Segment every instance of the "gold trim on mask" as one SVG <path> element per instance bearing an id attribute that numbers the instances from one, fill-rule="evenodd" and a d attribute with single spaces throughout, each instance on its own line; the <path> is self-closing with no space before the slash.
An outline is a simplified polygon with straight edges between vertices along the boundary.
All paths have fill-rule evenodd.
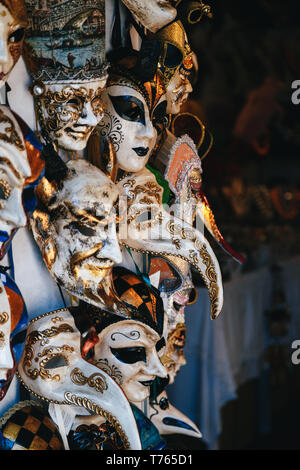
<path id="1" fill-rule="evenodd" d="M 177 71 L 182 66 L 186 67 L 187 73 L 193 68 L 192 55 L 192 51 L 187 41 L 186 33 L 181 21 L 177 21 L 167 26 L 155 34 L 149 33 L 148 38 L 154 40 L 161 42 L 161 53 L 158 65 L 158 72 L 163 79 L 165 86 L 167 86 Z M 167 66 L 165 63 L 169 44 L 173 46 L 181 53 L 182 59 L 179 63 L 174 65 L 174 67 Z"/>
<path id="2" fill-rule="evenodd" d="M 98 98 L 98 105 L 94 107 L 92 106 L 94 114 L 98 115 L 104 113 L 104 106 L 100 96 L 104 89 L 99 86 L 96 90 L 88 89 L 83 86 L 77 88 L 67 85 L 60 91 L 56 91 L 46 90 L 45 86 L 39 82 L 36 82 L 31 88 L 35 101 L 35 106 L 39 121 L 43 131 L 47 134 L 50 132 L 57 132 L 65 127 L 68 123 L 76 121 L 80 118 L 85 101 L 92 102 Z M 72 103 L 72 109 L 62 109 L 61 106 L 66 104 L 71 100 L 76 100 L 78 103 Z M 46 110 L 49 117 L 45 118 L 43 110 L 43 105 Z M 68 120 L 65 121 L 60 118 L 63 116 L 70 116 Z"/>

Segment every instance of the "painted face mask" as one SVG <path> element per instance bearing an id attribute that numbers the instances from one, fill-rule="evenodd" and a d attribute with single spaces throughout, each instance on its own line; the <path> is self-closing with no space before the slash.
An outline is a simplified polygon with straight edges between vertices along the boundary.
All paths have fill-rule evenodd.
<path id="1" fill-rule="evenodd" d="M 160 43 L 160 53 L 158 57 L 157 69 L 166 89 L 167 109 L 167 114 L 178 114 L 182 105 L 187 99 L 189 95 L 193 90 L 190 81 L 190 76 L 194 67 L 193 60 L 193 53 L 188 42 L 186 33 L 181 21 L 177 21 L 155 34 L 149 35 L 148 40 L 154 44 Z"/>
<path id="2" fill-rule="evenodd" d="M 110 138 L 114 145 L 116 153 L 116 161 L 118 168 L 127 172 L 137 172 L 143 169 L 147 163 L 156 141 L 157 133 L 151 121 L 150 108 L 150 99 L 147 91 L 143 85 L 139 83 L 124 70 L 124 71 L 117 74 L 112 71 L 108 80 L 107 87 L 102 96 L 105 107 L 105 112 L 103 120 L 99 125 L 99 130 L 101 138 Z"/>
<path id="3" fill-rule="evenodd" d="M 156 376 L 163 378 L 167 376 L 166 371 L 161 362 L 160 357 L 164 351 L 165 341 L 162 335 L 164 317 L 163 304 L 158 291 L 144 282 L 141 278 L 125 268 L 115 267 L 113 276 L 115 289 L 120 299 L 128 307 L 128 319 L 115 315 L 101 313 L 95 325 L 96 330 L 98 334 L 97 343 L 94 348 L 94 363 L 100 368 L 108 373 L 119 383 L 130 402 L 139 403 L 146 399 L 150 393 L 150 387 Z"/>
<path id="4" fill-rule="evenodd" d="M 126 205 L 127 224 L 120 225 L 119 236 L 119 241 L 121 245 L 134 252 L 150 254 L 152 256 L 166 258 L 173 257 L 183 260 L 198 270 L 208 289 L 211 301 L 211 318 L 217 318 L 221 311 L 223 302 L 223 296 L 222 277 L 220 267 L 213 250 L 201 231 L 195 228 L 183 218 L 180 210 L 178 215 L 173 215 L 165 209 L 162 203 L 163 188 L 157 182 L 155 177 L 147 168 L 138 174 L 128 175 L 119 181 L 117 185 L 122 203 Z"/>
<path id="5" fill-rule="evenodd" d="M 175 9 L 176 0 L 122 0 L 125 5 L 131 12 L 134 16 L 143 26 L 153 32 L 157 31 L 165 26 L 175 19 L 177 14 L 176 7 Z"/>
<path id="6" fill-rule="evenodd" d="M 21 55 L 24 36 L 25 36 L 25 31 L 27 24 L 27 15 L 23 0 L 2 0 L 0 3 L 0 77 L 0 88 L 2 87 L 8 78 L 11 71 Z"/>
<path id="7" fill-rule="evenodd" d="M 181 367 L 185 365 L 186 361 L 184 355 L 184 349 L 186 338 L 185 311 L 186 306 L 194 302 L 192 301 L 195 291 L 194 286 L 188 277 L 181 288 L 168 298 L 166 309 L 166 312 L 168 320 L 166 349 L 162 361 L 168 370 L 169 384 L 174 383 L 175 378 Z"/>
<path id="8" fill-rule="evenodd" d="M 4 398 L 14 375 L 17 365 L 23 351 L 25 339 L 27 323 L 27 312 L 25 304 L 21 294 L 14 281 L 5 273 L 1 273 L 0 290 L 0 302 L 1 306 L 0 323 L 0 401 Z"/>
<path id="9" fill-rule="evenodd" d="M 0 259 L 3 258 L 14 234 L 18 228 L 26 225 L 27 221 L 33 210 L 36 202 L 34 193 L 34 189 L 43 173 L 44 167 L 44 161 L 41 155 L 41 147 L 28 127 L 18 116 L 13 113 L 5 106 L 0 106 L 0 149 L 1 153 L 0 162 L 0 241 L 1 245 L 0 254 Z"/>
<path id="10" fill-rule="evenodd" d="M 182 65 L 175 73 L 168 85 L 166 89 L 167 109 L 167 113 L 174 115 L 179 113 L 182 105 L 187 101 L 190 94 L 193 90 L 192 86 L 189 79 L 190 72 Z"/>
<path id="11" fill-rule="evenodd" d="M 86 146 L 91 133 L 103 117 L 103 106 L 101 97 L 106 81 L 106 76 L 103 79 L 87 82 L 67 84 L 58 84 L 45 83 L 44 85 L 38 84 L 33 87 L 33 93 L 38 111 L 39 121 L 43 134 L 48 142 L 54 142 L 57 147 L 75 152 L 83 150 Z"/>
<path id="12" fill-rule="evenodd" d="M 30 322 L 27 333 L 24 351 L 18 365 L 18 376 L 25 388 L 37 397 L 51 404 L 52 410 L 51 417 L 55 422 L 61 435 L 68 435 L 70 429 L 77 416 L 86 415 L 88 422 L 91 415 L 114 429 L 122 443 L 122 449 L 140 450 L 141 446 L 137 426 L 129 403 L 124 393 L 118 384 L 104 371 L 83 359 L 81 355 L 81 334 L 77 327 L 70 311 L 66 309 L 61 309 L 37 317 Z M 63 426 L 57 415 L 56 410 L 62 407 L 68 417 Z M 38 429 L 31 429 L 33 435 L 38 434 Z"/>
<path id="13" fill-rule="evenodd" d="M 100 96 L 106 82 L 107 76 L 105 58 L 105 39 L 104 35 L 105 13 L 104 0 L 96 0 L 92 8 L 84 2 L 79 5 L 69 5 L 66 13 L 65 5 L 60 2 L 52 2 L 51 6 L 41 7 L 39 1 L 27 2 L 31 20 L 24 44 L 24 58 L 33 82 L 32 88 L 37 116 L 43 139 L 48 143 L 52 142 L 60 148 L 75 152 L 85 149 L 91 133 L 103 116 L 103 110 Z"/>
<path id="14" fill-rule="evenodd" d="M 44 260 L 52 276 L 68 291 L 80 298 L 97 305 L 107 303 L 106 294 L 100 295 L 100 290 L 110 278 L 112 266 L 122 260 L 116 233 L 116 221 L 114 207 L 118 194 L 111 181 L 98 169 L 83 159 L 69 161 L 66 166 L 66 176 L 58 185 L 56 181 L 49 182 L 46 178 L 42 179 L 37 189 L 37 195 L 41 204 L 34 213 L 32 219 L 32 228 L 35 239 L 41 251 Z"/>

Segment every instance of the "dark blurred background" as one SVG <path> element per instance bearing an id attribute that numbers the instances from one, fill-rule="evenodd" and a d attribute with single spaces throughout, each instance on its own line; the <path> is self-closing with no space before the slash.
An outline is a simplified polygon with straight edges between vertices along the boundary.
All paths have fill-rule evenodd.
<path id="1" fill-rule="evenodd" d="M 210 0 L 214 19 L 204 18 L 199 24 L 188 26 L 188 34 L 191 46 L 197 55 L 199 69 L 193 84 L 194 91 L 182 111 L 192 111 L 201 119 L 214 138 L 213 148 L 203 161 L 203 187 L 212 207 L 219 227 L 228 242 L 247 257 L 245 264 L 240 267 L 215 245 L 214 248 L 220 262 L 224 278 L 225 293 L 228 285 L 231 295 L 225 295 L 227 320 L 222 336 L 228 350 L 233 345 L 230 336 L 239 335 L 240 331 L 230 313 L 242 299 L 233 297 L 240 284 L 249 282 L 248 296 L 256 297 L 257 287 L 251 285 L 256 278 L 260 285 L 260 276 L 267 276 L 265 295 L 261 305 L 254 307 L 255 312 L 240 310 L 240 328 L 246 328 L 251 319 L 257 323 L 249 327 L 253 334 L 262 337 L 263 347 L 257 348 L 257 362 L 261 366 L 244 381 L 236 381 L 232 388 L 235 396 L 219 401 L 220 428 L 216 430 L 217 442 L 210 429 L 205 437 L 210 448 L 231 449 L 299 449 L 300 393 L 300 368 L 291 363 L 291 340 L 300 338 L 298 295 L 300 288 L 300 164 L 300 105 L 292 104 L 292 83 L 300 78 L 300 5 L 296 0 L 253 0 L 247 3 L 236 0 Z M 210 375 L 204 377 L 203 366 L 212 375 L 215 371 L 209 367 L 213 357 L 199 356 L 198 366 L 192 363 L 206 328 L 215 342 L 222 326 L 207 326 L 203 320 L 197 341 L 189 339 L 190 331 L 197 331 L 195 315 L 201 318 L 205 313 L 201 300 L 202 290 L 200 281 L 194 272 L 194 280 L 199 288 L 198 312 L 186 310 L 188 328 L 186 349 L 187 365 L 181 370 L 170 394 L 175 406 L 184 411 L 203 428 L 204 406 L 213 406 L 204 396 L 203 385 L 195 384 L 195 393 L 181 398 L 190 374 L 197 374 L 210 383 Z M 232 349 L 231 354 L 244 354 L 247 346 L 241 344 Z M 221 348 L 216 347 L 209 354 L 222 354 Z M 186 403 L 198 400 L 197 408 Z M 219 393 L 208 386 L 208 393 Z"/>

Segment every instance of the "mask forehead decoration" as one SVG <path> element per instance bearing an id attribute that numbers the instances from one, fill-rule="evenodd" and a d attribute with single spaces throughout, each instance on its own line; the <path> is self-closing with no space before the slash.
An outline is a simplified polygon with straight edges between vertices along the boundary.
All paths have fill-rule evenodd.
<path id="1" fill-rule="evenodd" d="M 13 236 L 18 228 L 26 225 L 29 217 L 32 213 L 35 207 L 36 201 L 34 190 L 43 174 L 45 162 L 42 156 L 42 148 L 31 131 L 21 118 L 16 115 L 5 106 L 0 106 L 0 150 L 1 154 L 0 161 L 0 239 L 1 245 L 0 256 L 1 260 L 5 254 Z"/>
<path id="2" fill-rule="evenodd" d="M 78 152 L 86 147 L 89 136 L 103 116 L 103 109 L 100 96 L 107 79 L 107 66 L 105 60 L 105 9 L 104 0 L 98 0 L 94 2 L 82 2 L 78 4 L 67 4 L 56 1 L 45 7 L 40 7 L 40 2 L 27 2 L 29 17 L 29 26 L 24 45 L 24 58 L 33 82 L 32 89 L 37 115 L 43 138 L 47 143 L 53 141 L 58 147 Z"/>
<path id="3" fill-rule="evenodd" d="M 15 283 L 6 273 L 2 272 L 0 284 L 0 329 L 0 402 L 6 394 L 14 374 L 24 348 L 25 339 L 28 317 L 25 302 L 18 288 Z"/>
<path id="4" fill-rule="evenodd" d="M 122 259 L 116 232 L 116 216 L 114 207 L 118 194 L 112 182 L 98 169 L 83 159 L 69 160 L 65 167 L 65 175 L 58 181 L 54 179 L 50 181 L 44 177 L 37 188 L 37 194 L 39 205 L 33 214 L 31 223 L 34 236 L 50 273 L 67 291 L 84 300 L 98 306 L 104 306 L 108 309 L 114 307 L 114 298 L 111 292 L 111 274 L 114 263 L 119 263 Z"/>
<path id="5" fill-rule="evenodd" d="M 2 0 L 0 3 L 0 86 L 1 88 L 8 78 L 11 71 L 21 55 L 26 26 L 27 26 L 27 13 L 23 0 L 18 0 L 14 1 L 10 0 Z"/>
<path id="6" fill-rule="evenodd" d="M 24 351 L 18 366 L 18 376 L 24 387 L 37 397 L 54 405 L 68 405 L 71 409 L 71 416 L 69 422 L 69 430 L 74 420 L 74 416 L 84 414 L 81 410 L 85 410 L 87 415 L 93 415 L 104 418 L 108 425 L 113 426 L 123 444 L 123 448 L 139 450 L 141 446 L 136 424 L 129 402 L 119 385 L 103 370 L 101 370 L 83 359 L 81 355 L 81 335 L 75 324 L 74 319 L 69 310 L 61 309 L 37 317 L 29 323 Z"/>

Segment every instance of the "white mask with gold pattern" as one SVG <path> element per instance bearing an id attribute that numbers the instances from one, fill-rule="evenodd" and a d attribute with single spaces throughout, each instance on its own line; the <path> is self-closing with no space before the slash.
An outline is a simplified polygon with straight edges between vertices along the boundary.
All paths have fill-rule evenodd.
<path id="1" fill-rule="evenodd" d="M 118 194 L 112 182 L 98 169 L 83 159 L 71 160 L 67 163 L 68 173 L 60 188 L 56 191 L 44 177 L 37 190 L 38 197 L 48 206 L 46 212 L 42 209 L 38 209 L 33 213 L 32 226 L 35 239 L 42 253 L 45 262 L 51 274 L 66 290 L 87 301 L 87 296 L 91 295 L 91 301 L 97 305 L 97 294 L 100 283 L 109 277 L 114 263 L 120 263 L 122 258 L 116 232 L 116 219 L 113 205 L 116 201 Z"/>

